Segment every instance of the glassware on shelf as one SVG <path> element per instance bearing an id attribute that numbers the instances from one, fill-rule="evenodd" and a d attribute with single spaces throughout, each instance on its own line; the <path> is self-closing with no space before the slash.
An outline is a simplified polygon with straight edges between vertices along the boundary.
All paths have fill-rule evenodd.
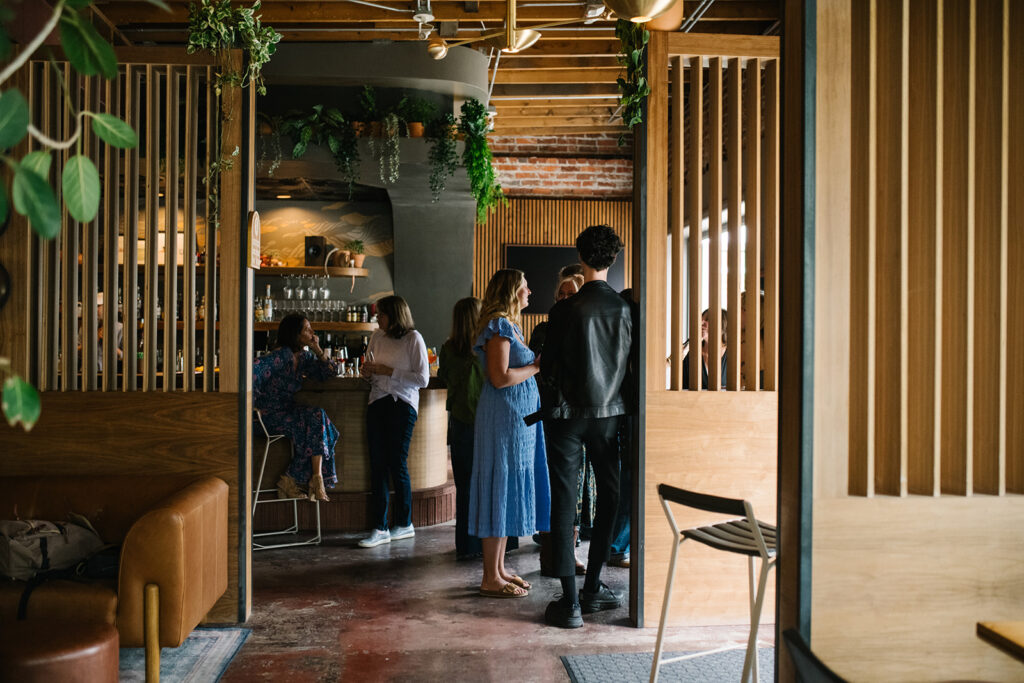
<path id="1" fill-rule="evenodd" d="M 284 278 L 284 285 L 282 290 L 285 299 L 291 301 L 294 296 L 294 292 L 293 279 L 290 275 Z"/>
<path id="2" fill-rule="evenodd" d="M 306 290 L 304 284 L 304 280 L 306 276 L 302 275 L 297 277 L 297 283 L 295 289 L 295 298 L 301 302 L 305 299 Z M 299 306 L 301 308 L 302 304 L 300 302 Z"/>
<path id="3" fill-rule="evenodd" d="M 322 276 L 319 278 L 320 288 L 320 298 L 325 301 L 330 299 L 330 290 L 328 286 L 328 276 Z"/>
<path id="4" fill-rule="evenodd" d="M 310 300 L 314 300 L 318 298 L 318 288 L 316 284 L 315 278 L 311 277 L 303 276 L 304 279 L 307 280 L 306 285 L 306 298 Z"/>

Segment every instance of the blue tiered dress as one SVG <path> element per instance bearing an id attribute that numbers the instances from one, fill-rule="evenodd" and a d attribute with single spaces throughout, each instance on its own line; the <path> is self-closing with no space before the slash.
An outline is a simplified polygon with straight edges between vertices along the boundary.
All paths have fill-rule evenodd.
<path id="1" fill-rule="evenodd" d="M 550 488 L 543 432 L 540 421 L 528 427 L 522 419 L 540 409 L 539 393 L 534 378 L 497 390 L 489 380 L 484 382 L 476 412 L 473 464 L 470 491 L 469 533 L 482 538 L 529 535 L 537 531 L 548 531 L 550 527 Z M 523 367 L 534 362 L 535 354 L 522 342 L 520 330 L 505 318 L 492 319 L 477 340 L 474 349 L 486 368 L 484 345 L 496 334 L 510 341 L 509 368 Z"/>

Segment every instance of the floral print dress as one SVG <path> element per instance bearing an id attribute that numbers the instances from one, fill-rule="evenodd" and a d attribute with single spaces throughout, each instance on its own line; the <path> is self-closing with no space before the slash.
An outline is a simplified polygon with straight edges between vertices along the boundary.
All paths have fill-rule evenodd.
<path id="1" fill-rule="evenodd" d="M 334 366 L 328 362 L 321 362 L 308 350 L 300 355 L 297 367 L 293 361 L 294 353 L 289 347 L 283 347 L 256 360 L 253 371 L 254 407 L 259 409 L 269 433 L 286 434 L 293 444 L 293 456 L 286 472 L 299 484 L 307 484 L 312 476 L 312 457 L 322 456 L 321 472 L 326 488 L 333 488 L 337 482 L 334 452 L 339 433 L 322 408 L 297 403 L 293 397 L 301 388 L 303 379 L 324 380 L 334 375 Z"/>

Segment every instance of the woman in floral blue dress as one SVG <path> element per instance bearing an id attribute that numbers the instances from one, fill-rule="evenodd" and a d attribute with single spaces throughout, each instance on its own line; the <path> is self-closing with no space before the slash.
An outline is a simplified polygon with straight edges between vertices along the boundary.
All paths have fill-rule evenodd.
<path id="1" fill-rule="evenodd" d="M 480 329 L 474 348 L 481 360 L 487 379 L 482 388 L 475 419 L 474 458 L 470 489 L 469 533 L 482 538 L 484 562 L 480 594 L 485 597 L 506 598 L 526 597 L 529 584 L 504 566 L 505 537 L 529 535 L 536 531 L 548 531 L 550 524 L 550 491 L 543 433 L 540 423 L 527 425 L 522 418 L 539 410 L 540 400 L 534 376 L 538 371 L 538 359 L 525 343 L 519 327 L 520 313 L 527 304 L 530 293 L 523 272 L 512 269 L 496 271 L 488 284 L 482 306 Z"/>
<path id="2" fill-rule="evenodd" d="M 285 498 L 308 497 L 312 500 L 329 501 L 325 489 L 334 487 L 337 481 L 334 457 L 334 449 L 339 433 L 322 408 L 296 403 L 293 396 L 301 389 L 304 378 L 323 380 L 335 375 L 335 367 L 325 355 L 307 319 L 299 314 L 289 314 L 280 322 L 276 350 L 256 360 L 253 371 L 254 406 L 258 409 L 269 432 L 287 435 L 293 446 L 293 455 L 290 464 L 278 483 L 279 495 Z M 301 492 L 300 485 L 308 488 L 308 494 Z"/>

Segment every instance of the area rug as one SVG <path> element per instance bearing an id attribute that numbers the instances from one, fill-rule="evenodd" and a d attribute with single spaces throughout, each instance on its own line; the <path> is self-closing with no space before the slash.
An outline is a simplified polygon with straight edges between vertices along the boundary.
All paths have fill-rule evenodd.
<path id="1" fill-rule="evenodd" d="M 250 629 L 238 628 L 200 628 L 194 630 L 179 648 L 161 648 L 160 677 L 162 683 L 213 683 L 218 681 L 237 652 L 251 633 Z M 121 648 L 119 678 L 122 683 L 144 682 L 145 678 L 145 648 Z"/>
<path id="2" fill-rule="evenodd" d="M 573 683 L 619 683 L 649 681 L 653 652 L 638 653 L 619 653 L 561 656 L 562 661 L 570 678 Z M 736 649 L 662 665 L 659 674 L 659 681 L 672 682 L 724 682 L 740 681 L 746 649 Z M 774 650 L 770 648 L 758 648 L 760 683 L 772 683 L 774 676 Z M 685 652 L 663 653 L 662 659 L 689 654 Z"/>

